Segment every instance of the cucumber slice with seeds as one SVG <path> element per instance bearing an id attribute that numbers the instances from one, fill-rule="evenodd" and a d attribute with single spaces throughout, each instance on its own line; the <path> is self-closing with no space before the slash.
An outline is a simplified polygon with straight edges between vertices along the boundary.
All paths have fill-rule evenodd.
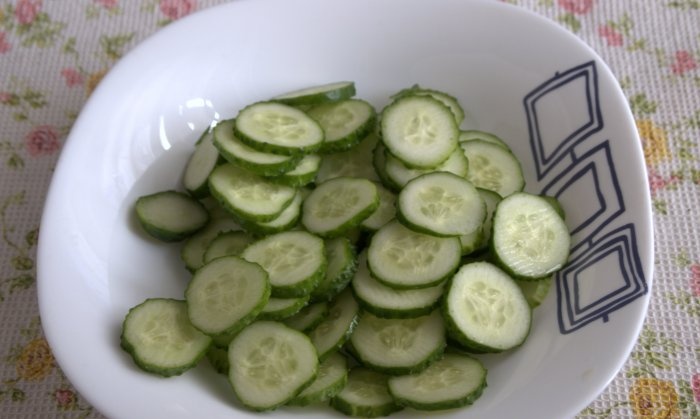
<path id="1" fill-rule="evenodd" d="M 281 103 L 269 102 L 259 102 L 246 107 L 238 113 L 234 127 L 234 133 L 239 139 L 252 148 L 264 152 L 291 155 L 303 153 L 312 153 L 320 148 L 324 139 L 324 132 L 320 125 L 303 111 Z"/>
<path id="2" fill-rule="evenodd" d="M 274 177 L 270 179 L 274 182 L 293 187 L 299 187 L 307 185 L 310 183 L 314 182 L 320 167 L 322 159 L 319 155 L 313 154 L 306 154 L 301 160 L 296 167 L 289 171 L 280 175 Z"/>
<path id="3" fill-rule="evenodd" d="M 151 236 L 159 240 L 167 242 L 180 241 L 192 235 L 204 227 L 210 219 L 206 208 L 193 198 L 183 193 L 175 191 L 164 191 L 138 198 L 135 205 L 135 211 L 139 222 L 143 229 Z"/>
<path id="4" fill-rule="evenodd" d="M 350 177 L 363 178 L 374 181 L 379 181 L 379 178 L 371 165 L 367 164 L 372 158 L 373 151 L 378 142 L 378 137 L 374 134 L 370 134 L 357 145 L 351 149 L 347 151 L 324 155 L 316 177 L 316 183 L 322 183 L 333 178 L 340 177 Z"/>
<path id="5" fill-rule="evenodd" d="M 430 411 L 451 409 L 473 404 L 482 394 L 487 385 L 486 381 L 487 371 L 480 361 L 470 356 L 456 353 L 447 353 L 443 358 L 432 364 L 420 373 L 415 374 L 389 378 L 388 383 L 389 392 L 399 404 L 419 410 Z"/>
<path id="6" fill-rule="evenodd" d="M 434 169 L 411 169 L 407 167 L 397 158 L 387 152 L 385 159 L 385 171 L 386 175 L 391 181 L 391 183 L 397 185 L 398 189 L 402 188 L 410 181 L 422 175 L 436 171 L 449 172 L 461 177 L 466 177 L 469 167 L 467 158 L 459 148 L 451 153 L 447 160 Z"/>
<path id="7" fill-rule="evenodd" d="M 382 227 L 385 224 L 395 218 L 396 213 L 396 209 L 395 205 L 396 201 L 396 195 L 392 192 L 380 184 L 376 183 L 377 190 L 379 198 L 379 205 L 373 213 L 360 224 L 361 228 L 371 231 L 375 231 Z"/>
<path id="8" fill-rule="evenodd" d="M 280 298 L 302 297 L 308 295 L 318 284 L 325 274 L 327 263 L 324 251 L 325 246 L 323 240 L 307 232 L 301 231 L 288 231 L 266 237 L 248 246 L 241 255 L 246 260 L 257 263 L 268 272 L 272 290 L 272 296 Z"/>
<path id="9" fill-rule="evenodd" d="M 504 197 L 523 189 L 525 184 L 521 166 L 516 157 L 508 150 L 498 145 L 480 140 L 473 140 L 460 143 L 462 149 L 469 162 L 469 171 L 467 177 L 475 186 L 493 191 Z"/>
<path id="10" fill-rule="evenodd" d="M 318 352 L 319 358 L 322 360 L 343 346 L 347 341 L 352 333 L 356 325 L 358 313 L 358 306 L 349 289 L 347 289 L 340 294 L 336 298 L 331 304 L 327 318 L 313 329 L 309 332 L 309 336 Z"/>
<path id="11" fill-rule="evenodd" d="M 384 109 L 381 122 L 382 140 L 388 150 L 408 167 L 427 169 L 434 168 L 445 162 L 457 146 L 458 128 L 453 116 L 449 109 L 440 102 L 428 96 L 407 96 L 397 100 Z"/>
<path id="12" fill-rule="evenodd" d="M 373 277 L 385 285 L 397 289 L 410 289 L 431 287 L 437 285 L 449 277 L 457 268 L 460 262 L 461 250 L 459 239 L 455 237 L 441 238 L 413 231 L 405 227 L 395 220 L 383 226 L 372 238 L 368 250 L 368 266 Z"/>
<path id="13" fill-rule="evenodd" d="M 327 302 L 320 302 L 308 305 L 292 316 L 284 320 L 284 322 L 287 326 L 299 331 L 306 332 L 310 331 L 323 321 L 327 315 L 329 310 L 329 306 Z"/>
<path id="14" fill-rule="evenodd" d="M 123 322 L 120 340 L 121 347 L 132 356 L 135 363 L 143 370 L 163 376 L 169 376 L 178 375 L 195 366 L 207 351 L 211 343 L 211 338 L 197 330 L 190 322 L 187 313 L 186 302 L 170 299 L 157 298 L 148 300 L 130 309 Z"/>
<path id="15" fill-rule="evenodd" d="M 304 201 L 302 213 L 302 223 L 307 230 L 324 237 L 336 237 L 357 226 L 374 212 L 379 205 L 379 196 L 375 184 L 367 179 L 341 177 L 329 180 L 317 186 Z"/>
<path id="16" fill-rule="evenodd" d="M 356 367 L 351 370 L 348 375 L 347 383 L 343 389 L 331 400 L 331 406 L 340 412 L 353 417 L 361 417 L 370 418 L 386 416 L 403 409 L 396 403 L 388 391 L 387 382 L 389 376 L 361 367 Z"/>
<path id="17" fill-rule="evenodd" d="M 249 262 L 237 256 L 226 256 L 214 260 L 196 271 L 185 292 L 187 304 L 188 315 L 193 325 L 206 334 L 215 335 L 233 334 L 242 329 L 256 318 L 267 303 L 270 296 L 270 285 L 267 274 L 260 265 Z"/>
<path id="18" fill-rule="evenodd" d="M 307 296 L 292 298 L 277 298 L 273 297 L 269 299 L 267 303 L 263 308 L 258 317 L 261 320 L 283 320 L 292 316 L 299 312 L 308 303 L 310 296 L 306 295 Z"/>
<path id="19" fill-rule="evenodd" d="M 279 216 L 273 220 L 265 222 L 257 222 L 242 220 L 239 221 L 242 227 L 251 233 L 255 234 L 264 235 L 273 234 L 289 230 L 296 226 L 301 216 L 302 192 L 298 191 L 289 206 L 287 206 Z"/>
<path id="20" fill-rule="evenodd" d="M 408 374 L 420 372 L 436 360 L 441 357 L 446 346 L 445 330 L 442 318 L 438 310 L 428 315 L 409 319 L 384 319 L 368 313 L 363 313 L 350 339 L 350 343 L 353 348 L 353 352 L 364 366 L 387 374 L 396 375 Z"/>
<path id="21" fill-rule="evenodd" d="M 531 310 L 521 290 L 507 274 L 488 262 L 474 262 L 461 267 L 452 279 L 443 306 L 444 316 L 450 337 L 465 347 L 485 352 L 501 352 L 521 345 L 529 334 L 531 322 Z"/>
<path id="22" fill-rule="evenodd" d="M 477 190 L 470 182 L 463 178 L 448 172 L 434 172 L 417 177 L 407 183 L 398 196 L 397 210 L 397 218 L 405 225 L 414 230 L 428 234 L 445 237 L 465 235 L 479 230 L 486 216 L 486 205 Z"/>
<path id="23" fill-rule="evenodd" d="M 477 130 L 465 130 L 460 132 L 459 138 L 459 142 L 462 143 L 466 141 L 479 140 L 495 144 L 500 146 L 510 151 L 510 147 L 502 139 L 491 133 Z"/>
<path id="24" fill-rule="evenodd" d="M 217 258 L 224 256 L 239 256 L 245 248 L 254 241 L 253 237 L 247 233 L 242 231 L 230 231 L 228 232 L 220 233 L 212 240 L 203 256 L 203 260 L 205 264 Z"/>
<path id="25" fill-rule="evenodd" d="M 325 138 L 319 152 L 324 153 L 330 153 L 347 150 L 355 146 L 374 129 L 376 121 L 376 111 L 367 101 L 356 99 L 349 99 L 320 105 L 308 110 L 307 114 L 316 120 L 324 130 Z"/>
<path id="26" fill-rule="evenodd" d="M 326 258 L 328 263 L 325 275 L 317 287 L 312 292 L 311 296 L 313 301 L 329 301 L 344 289 L 352 278 L 357 267 L 355 251 L 353 246 L 347 238 L 343 237 L 325 240 Z"/>
<path id="27" fill-rule="evenodd" d="M 449 108 L 453 115 L 457 124 L 460 125 L 464 119 L 465 114 L 463 109 L 456 98 L 444 92 L 431 89 L 422 88 L 418 85 L 415 85 L 410 88 L 401 90 L 391 98 L 398 98 L 412 95 L 425 96 L 429 96 L 439 101 Z"/>
<path id="28" fill-rule="evenodd" d="M 213 170 L 217 164 L 220 158 L 219 153 L 213 143 L 213 133 L 210 127 L 206 129 L 195 146 L 195 150 L 190 157 L 184 171 L 183 178 L 183 186 L 194 198 L 202 198 L 209 195 L 208 184 L 207 180 L 209 175 Z"/>
<path id="29" fill-rule="evenodd" d="M 280 323 L 267 321 L 258 321 L 246 328 L 233 339 L 229 347 L 229 361 L 230 365 L 229 380 L 238 399 L 247 407 L 256 411 L 272 410 L 290 400 L 312 383 L 317 374 L 319 363 L 315 349 L 307 336 Z"/>
<path id="30" fill-rule="evenodd" d="M 348 81 L 343 81 L 305 88 L 286 93 L 273 97 L 272 100 L 295 106 L 307 105 L 311 105 L 342 100 L 350 98 L 354 96 L 356 91 L 354 82 Z"/>
<path id="31" fill-rule="evenodd" d="M 520 279 L 539 279 L 550 275 L 563 267 L 568 258 L 570 246 L 570 236 L 567 226 L 551 204 L 545 199 L 539 196 L 526 193 L 516 193 L 502 200 L 497 206 L 493 217 L 492 238 L 492 251 L 499 265 L 513 276 Z"/>
<path id="32" fill-rule="evenodd" d="M 288 402 L 288 405 L 301 406 L 306 406 L 312 404 L 325 402 L 333 397 L 346 386 L 348 373 L 347 360 L 341 354 L 333 353 L 321 363 L 315 380 L 306 388 L 294 398 Z"/>

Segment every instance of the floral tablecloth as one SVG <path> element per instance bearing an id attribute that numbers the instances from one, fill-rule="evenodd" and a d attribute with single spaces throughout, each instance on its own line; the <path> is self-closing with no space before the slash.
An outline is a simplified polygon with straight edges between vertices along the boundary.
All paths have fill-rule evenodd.
<path id="1" fill-rule="evenodd" d="M 72 386 L 52 357 L 51 349 L 43 336 L 36 295 L 36 246 L 44 199 L 58 155 L 73 122 L 91 92 L 117 60 L 147 36 L 185 15 L 223 2 L 219 0 L 6 0 L 0 2 L 0 245 L 0 418 L 59 417 L 102 417 Z M 579 418 L 700 418 L 700 14 L 700 0 L 508 0 L 518 6 L 535 11 L 560 24 L 592 46 L 612 68 L 628 98 L 643 143 L 651 188 L 656 239 L 656 263 L 652 298 L 645 325 L 627 363 L 603 393 L 579 414 Z"/>

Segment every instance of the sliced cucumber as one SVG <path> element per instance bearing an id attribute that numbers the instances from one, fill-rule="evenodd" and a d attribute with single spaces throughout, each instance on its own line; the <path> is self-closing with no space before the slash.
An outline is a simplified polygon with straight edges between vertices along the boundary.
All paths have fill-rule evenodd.
<path id="1" fill-rule="evenodd" d="M 420 372 L 442 356 L 446 346 L 445 329 L 441 314 L 437 310 L 428 315 L 409 319 L 384 319 L 368 313 L 363 313 L 350 339 L 354 354 L 358 357 L 359 362 L 367 367 L 387 374 L 396 375 L 408 374 Z"/>
<path id="2" fill-rule="evenodd" d="M 322 161 L 320 156 L 315 154 L 306 154 L 296 166 L 296 167 L 289 171 L 270 179 L 273 181 L 285 185 L 295 187 L 299 187 L 307 185 L 314 182 L 320 167 Z"/>
<path id="3" fill-rule="evenodd" d="M 319 152 L 324 153 L 330 153 L 348 150 L 356 145 L 363 139 L 375 128 L 376 120 L 376 111 L 367 101 L 356 99 L 346 100 L 323 104 L 314 107 L 307 111 L 307 114 L 316 120 L 324 130 L 325 138 Z"/>
<path id="4" fill-rule="evenodd" d="M 382 140 L 388 150 L 408 167 L 428 169 L 437 167 L 447 159 L 457 146 L 458 129 L 453 115 L 447 107 L 440 102 L 428 96 L 406 96 L 395 101 L 383 111 L 381 124 Z"/>
<path id="5" fill-rule="evenodd" d="M 302 195 L 302 191 L 298 191 L 292 201 L 283 211 L 278 217 L 273 220 L 265 222 L 257 222 L 241 220 L 239 221 L 242 227 L 251 233 L 261 235 L 273 234 L 289 230 L 296 226 L 299 220 L 301 215 Z"/>
<path id="6" fill-rule="evenodd" d="M 211 343 L 211 338 L 197 330 L 190 322 L 187 313 L 186 302 L 177 300 L 158 298 L 149 299 L 130 309 L 123 322 L 120 340 L 122 348 L 130 354 L 136 364 L 145 371 L 164 376 L 178 375 L 195 366 L 207 351 Z"/>
<path id="7" fill-rule="evenodd" d="M 203 256 L 203 260 L 205 264 L 217 258 L 224 256 L 239 256 L 245 248 L 254 241 L 254 238 L 248 233 L 241 231 L 230 231 L 228 232 L 220 233 L 212 240 Z"/>
<path id="8" fill-rule="evenodd" d="M 135 206 L 136 216 L 143 229 L 151 236 L 162 241 L 171 242 L 182 240 L 192 235 L 204 227 L 210 219 L 205 207 L 195 199 L 186 194 L 170 190 L 144 196 L 137 199 Z"/>
<path id="9" fill-rule="evenodd" d="M 237 138 L 234 134 L 235 120 L 228 120 L 220 123 L 214 128 L 214 144 L 220 153 L 226 160 L 254 173 L 263 176 L 276 176 L 294 169 L 301 159 L 300 155 L 291 156 L 262 152 L 250 147 Z"/>
<path id="10" fill-rule="evenodd" d="M 332 239 L 325 240 L 326 257 L 328 264 L 325 275 L 317 287 L 312 292 L 311 296 L 313 301 L 329 301 L 342 291 L 351 280 L 357 267 L 355 251 L 352 245 L 348 239 L 344 237 L 339 237 Z"/>
<path id="11" fill-rule="evenodd" d="M 246 107 L 238 113 L 234 127 L 234 132 L 237 137 L 249 146 L 259 151 L 291 155 L 302 153 L 312 153 L 320 148 L 324 140 L 324 133 L 322 128 L 315 120 L 299 109 L 281 103 L 271 102 L 259 102 Z"/>
<path id="12" fill-rule="evenodd" d="M 186 240 L 181 250 L 180 256 L 188 270 L 193 272 L 204 264 L 204 255 L 211 242 L 220 234 L 226 232 L 240 230 L 240 226 L 234 220 L 230 218 L 215 218 L 203 229 Z"/>
<path id="13" fill-rule="evenodd" d="M 296 193 L 294 188 L 273 183 L 261 177 L 229 163 L 218 166 L 211 174 L 209 180 L 210 191 L 226 209 L 240 219 L 258 222 L 264 222 L 271 221 L 278 217 L 286 207 L 290 205 L 294 198 Z"/>
<path id="14" fill-rule="evenodd" d="M 413 290 L 397 290 L 384 285 L 372 277 L 367 266 L 367 254 L 363 251 L 358 260 L 358 268 L 352 280 L 352 288 L 357 301 L 362 309 L 379 317 L 386 318 L 414 318 L 429 314 L 438 306 L 445 287 L 441 284 L 433 287 Z"/>
<path id="15" fill-rule="evenodd" d="M 387 286 L 397 289 L 410 289 L 431 287 L 439 284 L 449 277 L 458 267 L 461 255 L 461 247 L 458 237 L 441 238 L 413 231 L 405 227 L 395 220 L 384 225 L 372 238 L 368 250 L 368 266 L 373 277 Z"/>
<path id="16" fill-rule="evenodd" d="M 386 176 L 390 179 L 391 183 L 397 185 L 398 189 L 402 188 L 411 180 L 428 173 L 436 171 L 449 172 L 461 177 L 466 177 L 468 172 L 468 160 L 460 148 L 456 148 L 450 155 L 447 160 L 434 169 L 411 169 L 407 167 L 398 159 L 388 152 L 385 158 L 385 168 Z"/>
<path id="17" fill-rule="evenodd" d="M 367 164 L 372 158 L 372 153 L 378 141 L 376 134 L 370 134 L 357 145 L 351 149 L 347 151 L 330 154 L 323 157 L 316 179 L 316 183 L 322 183 L 333 178 L 340 177 L 350 177 L 363 178 L 374 181 L 378 181 L 379 179 L 372 166 Z"/>
<path id="18" fill-rule="evenodd" d="M 376 144 L 372 154 L 372 166 L 380 182 L 387 188 L 392 191 L 397 192 L 401 190 L 401 186 L 392 179 L 389 176 L 386 170 L 387 160 L 389 154 L 384 145 L 381 141 Z"/>
<path id="19" fill-rule="evenodd" d="M 302 308 L 306 306 L 311 296 L 307 295 L 302 297 L 288 298 L 278 298 L 274 297 L 270 298 L 265 306 L 259 314 L 258 319 L 263 320 L 275 320 L 280 321 L 288 318 L 299 312 Z"/>
<path id="20" fill-rule="evenodd" d="M 539 306 L 546 298 L 549 293 L 553 280 L 552 276 L 537 280 L 515 280 L 516 284 L 519 286 L 530 306 L 533 309 Z"/>
<path id="21" fill-rule="evenodd" d="M 508 150 L 498 145 L 481 140 L 473 140 L 460 143 L 462 149 L 469 162 L 469 171 L 467 177 L 475 186 L 493 191 L 504 197 L 523 189 L 525 184 L 521 166 L 516 157 Z"/>
<path id="22" fill-rule="evenodd" d="M 272 290 L 272 296 L 280 298 L 302 297 L 308 295 L 318 284 L 325 274 L 327 264 L 323 240 L 307 232 L 301 231 L 288 231 L 266 237 L 248 246 L 241 255 L 246 260 L 257 263 L 268 272 Z"/>
<path id="23" fill-rule="evenodd" d="M 229 361 L 230 365 L 229 380 L 238 399 L 248 408 L 258 411 L 272 410 L 292 399 L 305 388 L 312 383 L 317 374 L 319 363 L 315 349 L 307 336 L 280 323 L 267 321 L 258 321 L 246 328 L 233 339 L 229 347 Z"/>
<path id="24" fill-rule="evenodd" d="M 213 345 L 207 350 L 206 356 L 210 364 L 215 370 L 217 373 L 222 374 L 227 376 L 230 366 L 228 360 L 228 351 L 227 347 L 220 347 Z"/>
<path id="25" fill-rule="evenodd" d="M 481 228 L 486 216 L 486 205 L 475 187 L 468 181 L 462 177 L 446 172 L 433 172 L 418 177 L 408 182 L 398 195 L 397 206 L 397 218 L 406 226 L 414 230 L 428 234 L 444 237 L 465 235 L 476 231 Z"/>
<path id="26" fill-rule="evenodd" d="M 320 302 L 308 305 L 292 316 L 284 320 L 284 323 L 288 326 L 292 328 L 303 332 L 307 332 L 313 329 L 325 319 L 329 310 L 329 306 L 327 302 Z"/>
<path id="27" fill-rule="evenodd" d="M 387 416 L 402 409 L 402 407 L 396 403 L 388 391 L 387 382 L 388 378 L 386 375 L 361 367 L 356 367 L 351 370 L 348 375 L 347 383 L 343 389 L 331 400 L 331 406 L 340 412 L 353 417 L 361 417 L 370 418 Z"/>
<path id="28" fill-rule="evenodd" d="M 493 216 L 492 251 L 501 267 L 514 276 L 520 279 L 537 279 L 545 277 L 562 268 L 568 259 L 570 244 L 570 236 L 567 226 L 551 204 L 543 197 L 522 192 L 514 194 L 504 199 L 499 203 Z"/>
<path id="29" fill-rule="evenodd" d="M 552 196 L 540 195 L 540 196 L 548 202 L 555 210 L 560 216 L 563 220 L 566 220 L 566 214 L 561 204 L 557 198 Z"/>
<path id="30" fill-rule="evenodd" d="M 220 158 L 218 151 L 213 143 L 213 133 L 210 127 L 206 129 L 195 146 L 195 150 L 190 157 L 184 171 L 183 178 L 183 186 L 194 198 L 202 198 L 209 195 L 208 185 L 207 180 L 210 173 L 214 169 Z"/>
<path id="31" fill-rule="evenodd" d="M 265 306 L 270 296 L 270 285 L 267 274 L 259 264 L 249 262 L 237 256 L 226 256 L 214 260 L 196 271 L 185 292 L 188 314 L 193 325 L 206 334 L 213 335 L 233 334 L 252 322 Z"/>
<path id="32" fill-rule="evenodd" d="M 320 364 L 316 378 L 311 384 L 295 397 L 287 403 L 289 405 L 304 406 L 316 403 L 320 403 L 328 401 L 344 388 L 347 382 L 348 371 L 347 360 L 341 355 L 337 353 L 333 353 Z"/>
<path id="33" fill-rule="evenodd" d="M 371 231 L 375 231 L 382 227 L 385 224 L 395 218 L 396 213 L 396 209 L 395 205 L 396 201 L 396 195 L 388 189 L 376 182 L 376 185 L 379 198 L 379 205 L 373 213 L 360 224 L 361 228 Z"/>
<path id="34" fill-rule="evenodd" d="M 410 88 L 401 90 L 391 98 L 396 98 L 413 95 L 424 96 L 429 96 L 439 101 L 449 108 L 453 115 L 457 125 L 460 125 L 464 119 L 465 114 L 463 109 L 456 98 L 444 92 L 431 89 L 422 88 L 418 85 L 415 85 Z"/>
<path id="35" fill-rule="evenodd" d="M 459 139 L 460 144 L 467 141 L 480 140 L 498 145 L 510 151 L 510 147 L 503 140 L 497 136 L 491 133 L 477 130 L 465 130 L 460 132 Z"/>
<path id="36" fill-rule="evenodd" d="M 388 383 L 389 392 L 399 404 L 419 410 L 427 411 L 451 409 L 473 404 L 480 396 L 487 385 L 486 381 L 487 371 L 480 361 L 470 356 L 456 353 L 447 353 L 443 358 L 432 364 L 420 373 L 415 374 L 389 378 Z"/>
<path id="37" fill-rule="evenodd" d="M 272 100 L 296 106 L 305 105 L 311 105 L 342 100 L 350 98 L 354 96 L 356 91 L 354 82 L 348 81 L 343 81 L 305 88 L 286 93 L 273 97 Z"/>
<path id="38" fill-rule="evenodd" d="M 485 352 L 500 352 L 522 345 L 529 333 L 531 322 L 531 310 L 521 290 L 507 274 L 488 262 L 474 262 L 461 267 L 452 279 L 443 306 L 444 316 L 450 337 L 465 347 Z"/>
<path id="39" fill-rule="evenodd" d="M 379 196 L 375 184 L 367 179 L 341 177 L 329 180 L 317 186 L 304 201 L 301 222 L 308 231 L 324 237 L 336 237 L 357 226 L 374 212 L 379 207 Z"/>
<path id="40" fill-rule="evenodd" d="M 340 294 L 336 298 L 331 304 L 327 318 L 308 333 L 311 339 L 318 352 L 319 358 L 322 360 L 343 346 L 347 341 L 352 333 L 356 325 L 358 313 L 358 306 L 349 289 L 347 289 Z"/>

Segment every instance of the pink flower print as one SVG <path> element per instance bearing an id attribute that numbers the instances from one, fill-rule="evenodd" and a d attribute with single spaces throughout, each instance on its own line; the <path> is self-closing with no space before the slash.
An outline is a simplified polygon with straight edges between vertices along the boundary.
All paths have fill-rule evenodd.
<path id="1" fill-rule="evenodd" d="M 593 0 L 558 0 L 558 3 L 561 8 L 570 13 L 582 15 L 587 14 L 591 9 L 593 5 Z"/>
<path id="2" fill-rule="evenodd" d="M 196 0 L 160 0 L 159 6 L 162 13 L 171 20 L 175 20 L 185 16 L 189 14 L 195 10 L 197 6 L 196 4 Z"/>
<path id="3" fill-rule="evenodd" d="M 47 125 L 43 125 L 33 128 L 25 137 L 25 143 L 27 150 L 31 156 L 36 157 L 42 155 L 50 155 L 57 151 L 60 147 L 59 136 L 57 131 L 53 126 Z"/>
<path id="4" fill-rule="evenodd" d="M 696 69 L 698 65 L 690 52 L 683 50 L 676 52 L 675 57 L 675 61 L 671 64 L 671 69 L 673 73 L 678 75 L 682 75 L 689 71 Z"/>
<path id="5" fill-rule="evenodd" d="M 72 87 L 82 85 L 84 81 L 84 76 L 77 70 L 73 68 L 65 68 L 61 70 L 61 74 L 63 77 L 67 86 Z"/>
<path id="6" fill-rule="evenodd" d="M 605 39 L 608 46 L 619 46 L 623 45 L 624 39 L 622 34 L 609 25 L 601 25 L 598 29 L 598 35 Z"/>
<path id="7" fill-rule="evenodd" d="M 700 373 L 695 373 L 692 378 L 691 385 L 693 390 L 695 401 L 700 404 Z"/>
<path id="8" fill-rule="evenodd" d="M 700 264 L 695 264 L 691 265 L 691 273 L 690 286 L 692 294 L 697 297 L 700 297 Z M 696 375 L 695 379 L 698 379 L 698 387 L 693 387 L 695 388 L 696 400 L 700 395 L 698 392 L 700 391 L 700 375 Z"/>
<path id="9" fill-rule="evenodd" d="M 679 181 L 679 178 L 675 175 L 665 178 L 660 174 L 653 169 L 649 169 L 648 180 L 649 180 L 650 190 L 652 195 L 655 195 L 656 192 L 667 187 L 672 186 Z"/>
<path id="10" fill-rule="evenodd" d="M 101 5 L 103 7 L 107 9 L 114 9 L 118 4 L 119 0 L 93 0 L 95 4 Z"/>
<path id="11" fill-rule="evenodd" d="M 1 31 L 0 32 L 0 54 L 6 53 L 6 52 L 10 51 L 11 47 L 10 43 L 6 41 L 6 33 Z"/>
<path id="12" fill-rule="evenodd" d="M 42 6 L 42 0 L 19 0 L 16 6 L 15 11 L 15 16 L 18 22 L 19 23 L 24 25 L 31 24 L 35 19 Z"/>
<path id="13" fill-rule="evenodd" d="M 54 398 L 58 407 L 65 410 L 72 408 L 75 405 L 76 401 L 75 393 L 68 389 L 57 389 L 54 393 Z"/>

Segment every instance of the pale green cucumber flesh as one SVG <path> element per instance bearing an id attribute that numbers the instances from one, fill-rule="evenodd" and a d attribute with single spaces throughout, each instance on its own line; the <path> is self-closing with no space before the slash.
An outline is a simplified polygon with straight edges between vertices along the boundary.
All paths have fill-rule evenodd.
<path id="1" fill-rule="evenodd" d="M 159 240 L 167 242 L 180 241 L 194 234 L 205 226 L 209 220 L 209 216 L 205 207 L 195 199 L 184 193 L 170 190 L 139 197 L 134 205 L 137 218 L 142 228 L 151 236 Z"/>

